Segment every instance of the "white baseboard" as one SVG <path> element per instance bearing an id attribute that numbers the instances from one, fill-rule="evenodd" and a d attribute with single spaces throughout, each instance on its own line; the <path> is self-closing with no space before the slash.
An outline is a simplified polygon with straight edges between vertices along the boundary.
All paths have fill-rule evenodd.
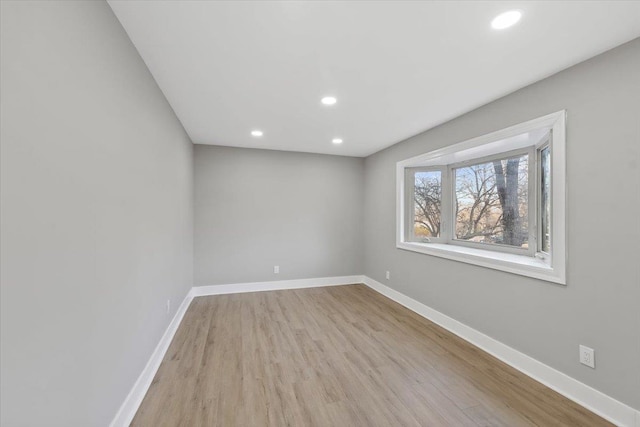
<path id="1" fill-rule="evenodd" d="M 444 328 L 497 358 L 523 373 L 618 426 L 633 427 L 640 427 L 640 412 L 631 407 L 608 396 L 603 393 L 496 340 L 470 327 L 368 277 L 364 275 L 364 283 L 369 287 Z"/>
<path id="2" fill-rule="evenodd" d="M 305 288 L 362 283 L 420 315 L 430 320 L 543 384 L 617 425 L 627 427 L 640 427 L 640 412 L 562 373 L 476 330 L 366 276 L 355 275 L 323 278 L 202 286 L 194 286 L 186 296 L 139 377 L 111 423 L 109 427 L 124 427 L 129 426 L 153 379 L 192 299 L 199 296 L 262 291 Z"/>
<path id="3" fill-rule="evenodd" d="M 129 426 L 150 386 L 189 305 L 194 297 L 201 296 L 263 291 L 289 289 L 307 288 L 338 285 L 343 285 L 363 283 L 364 276 L 360 275 L 346 276 L 264 282 L 203 286 L 195 286 L 189 291 L 153 352 L 149 360 L 112 421 L 109 427 L 125 427 Z"/>
<path id="4" fill-rule="evenodd" d="M 110 427 L 128 427 L 132 421 L 142 401 L 148 390 L 178 328 L 193 298 L 193 287 L 185 297 L 172 320 L 158 343 L 145 367 L 127 396 L 110 425 Z"/>
<path id="5" fill-rule="evenodd" d="M 364 276 L 360 275 L 355 275 L 351 276 L 343 276 L 319 278 L 290 280 L 231 284 L 200 286 L 193 286 L 192 291 L 194 297 L 199 296 L 215 295 L 265 291 L 306 288 L 363 283 Z"/>

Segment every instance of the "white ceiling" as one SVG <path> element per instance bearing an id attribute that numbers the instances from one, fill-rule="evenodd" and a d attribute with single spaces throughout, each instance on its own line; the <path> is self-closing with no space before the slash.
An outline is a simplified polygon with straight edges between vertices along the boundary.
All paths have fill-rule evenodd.
<path id="1" fill-rule="evenodd" d="M 612 1 L 296 1 L 217 2 L 211 1 L 108 1 L 192 139 L 196 143 L 360 156 L 366 156 L 604 51 L 640 36 L 640 1 Z M 503 31 L 492 30 L 489 23 L 497 13 L 516 8 L 524 12 L 520 24 Z M 339 102 L 331 108 L 320 104 L 323 95 L 335 95 Z M 261 139 L 249 135 L 253 128 L 265 131 Z M 345 139 L 341 146 L 330 143 L 335 136 Z"/>

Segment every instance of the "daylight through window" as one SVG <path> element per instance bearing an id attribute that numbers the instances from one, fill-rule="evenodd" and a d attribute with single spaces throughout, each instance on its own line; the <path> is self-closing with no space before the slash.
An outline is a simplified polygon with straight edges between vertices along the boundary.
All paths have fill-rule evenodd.
<path id="1" fill-rule="evenodd" d="M 552 281 L 562 282 L 564 278 L 564 124 L 564 112 L 561 112 L 398 163 L 399 194 L 398 219 L 398 247 L 484 265 L 493 258 L 497 268 L 511 271 L 511 264 L 530 270 L 532 276 L 551 276 Z"/>

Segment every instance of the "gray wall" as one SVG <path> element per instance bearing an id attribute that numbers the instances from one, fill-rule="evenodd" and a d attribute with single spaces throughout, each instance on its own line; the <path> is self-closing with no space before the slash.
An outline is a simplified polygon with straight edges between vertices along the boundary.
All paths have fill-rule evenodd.
<path id="1" fill-rule="evenodd" d="M 514 93 L 449 122 L 368 157 L 365 168 L 365 274 L 636 408 L 640 408 L 640 220 L 640 39 L 631 42 Z M 567 140 L 569 262 L 567 287 L 395 248 L 395 165 L 397 161 L 547 114 L 562 109 L 568 109 Z M 578 364 L 578 344 L 590 346 L 596 350 L 596 370 Z M 385 280 L 384 270 L 391 270 L 391 281 Z"/>
<path id="2" fill-rule="evenodd" d="M 364 159 L 347 157 L 213 146 L 195 145 L 195 286 L 232 283 L 323 277 L 362 274 L 362 221 L 364 194 L 363 177 Z M 273 274 L 273 265 L 280 265 L 280 275 Z"/>
<path id="3" fill-rule="evenodd" d="M 105 426 L 114 416 L 190 286 L 227 283 L 358 274 L 366 274 L 628 404 L 640 409 L 640 309 L 640 220 L 640 40 L 636 40 L 365 159 L 208 146 L 196 146 L 195 209 L 195 281 L 192 277 L 193 207 L 193 149 L 190 141 L 106 2 L 15 2 L 1 1 L 1 122 L 1 354 L 0 425 Z M 559 110 L 568 108 L 569 266 L 567 287 L 395 249 L 395 161 Z M 596 348 L 596 371 L 577 363 L 578 343 Z M 164 310 L 167 298 L 173 301 L 170 315 Z M 273 265 L 281 265 L 281 274 L 273 275 Z M 384 270 L 392 271 L 392 280 L 384 280 Z"/>
<path id="4" fill-rule="evenodd" d="M 144 366 L 192 283 L 193 168 L 192 144 L 144 64 L 106 2 L 83 1 L 57 2 L 2 2 L 1 125 L 1 425 L 6 426 L 101 426 L 110 422 Z M 171 314 L 166 314 L 166 299 L 172 300 Z"/>

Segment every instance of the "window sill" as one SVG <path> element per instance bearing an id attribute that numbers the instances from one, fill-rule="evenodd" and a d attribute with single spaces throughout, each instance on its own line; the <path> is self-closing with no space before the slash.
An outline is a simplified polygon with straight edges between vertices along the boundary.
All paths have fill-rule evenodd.
<path id="1" fill-rule="evenodd" d="M 566 281 L 564 276 L 543 261 L 537 258 L 526 256 L 447 244 L 437 243 L 397 242 L 397 248 L 467 263 L 520 275 L 539 279 L 565 285 Z"/>

